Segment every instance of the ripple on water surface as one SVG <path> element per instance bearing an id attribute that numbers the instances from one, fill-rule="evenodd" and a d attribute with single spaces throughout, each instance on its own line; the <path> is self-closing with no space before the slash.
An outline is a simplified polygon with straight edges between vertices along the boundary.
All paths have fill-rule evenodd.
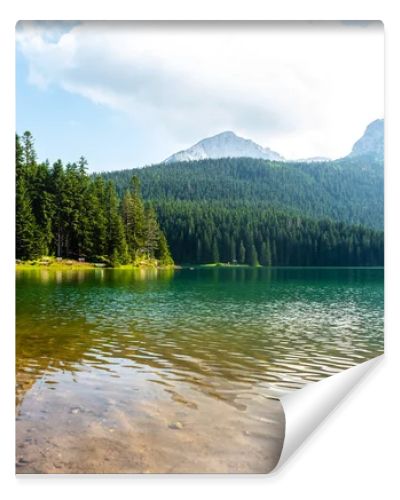
<path id="1" fill-rule="evenodd" d="M 383 349 L 383 269 L 211 269 L 183 270 L 173 272 L 93 270 L 63 273 L 44 270 L 17 273 L 17 403 L 19 414 L 19 435 L 28 440 L 40 429 L 55 448 L 65 446 L 84 429 L 90 427 L 103 446 L 108 446 L 111 436 L 115 446 L 128 435 L 134 435 L 143 448 L 139 463 L 130 465 L 130 471 L 154 468 L 146 451 L 149 441 L 138 431 L 137 424 L 142 423 L 164 442 L 166 456 L 172 430 L 183 440 L 181 444 L 199 452 L 195 445 L 209 446 L 213 435 L 218 441 L 218 418 L 233 429 L 243 429 L 242 438 L 256 455 L 263 452 L 255 445 L 264 442 L 254 437 L 263 433 L 262 419 L 270 419 L 282 430 L 282 415 L 271 399 L 286 391 L 320 379 L 380 354 Z M 62 426 L 64 443 L 54 441 L 55 428 Z M 73 458 L 65 461 L 62 470 L 74 471 Z M 218 471 L 229 466 L 221 459 Z M 79 426 L 71 410 L 80 415 Z M 183 428 L 170 422 L 175 420 L 182 422 Z M 102 458 L 104 470 L 111 471 Z M 41 471 L 48 466 L 35 464 Z"/>

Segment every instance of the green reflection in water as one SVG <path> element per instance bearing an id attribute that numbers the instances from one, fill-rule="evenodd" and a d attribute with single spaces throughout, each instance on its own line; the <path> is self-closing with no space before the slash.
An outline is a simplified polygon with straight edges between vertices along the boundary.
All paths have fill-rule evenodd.
<path id="1" fill-rule="evenodd" d="M 183 384 L 208 397 L 217 398 L 245 411 L 250 398 L 277 396 L 282 391 L 303 385 L 306 381 L 314 381 L 375 356 L 383 351 L 383 269 L 315 269 L 212 268 L 188 270 L 96 270 L 53 272 L 47 270 L 23 271 L 17 273 L 17 405 L 21 403 L 25 393 L 41 378 L 55 392 L 64 373 L 78 380 L 81 371 L 102 372 L 102 379 L 121 387 L 126 376 L 132 384 L 132 371 L 152 384 L 158 384 L 177 401 L 186 401 L 182 391 Z M 80 391 L 79 382 L 74 389 Z"/>

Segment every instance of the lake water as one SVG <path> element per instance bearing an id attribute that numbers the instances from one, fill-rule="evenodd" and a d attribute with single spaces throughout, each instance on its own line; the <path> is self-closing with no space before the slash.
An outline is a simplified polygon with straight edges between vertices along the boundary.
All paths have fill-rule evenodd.
<path id="1" fill-rule="evenodd" d="M 268 472 L 279 458 L 284 432 L 284 415 L 277 397 L 283 393 L 330 375 L 383 353 L 383 269 L 320 269 L 210 268 L 170 270 L 96 270 L 74 271 L 29 270 L 17 272 L 17 393 L 17 472 Z"/>

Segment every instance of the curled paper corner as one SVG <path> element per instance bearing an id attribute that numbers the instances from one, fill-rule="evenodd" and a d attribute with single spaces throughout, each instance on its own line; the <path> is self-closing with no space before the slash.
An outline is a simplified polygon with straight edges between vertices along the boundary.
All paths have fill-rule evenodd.
<path id="1" fill-rule="evenodd" d="M 308 384 L 303 388 L 284 395 L 280 399 L 285 417 L 285 436 L 282 451 L 278 463 L 271 472 L 278 472 L 281 467 L 311 434 L 369 371 L 376 367 L 383 360 L 383 354 L 379 356 L 339 373 L 317 382 Z"/>

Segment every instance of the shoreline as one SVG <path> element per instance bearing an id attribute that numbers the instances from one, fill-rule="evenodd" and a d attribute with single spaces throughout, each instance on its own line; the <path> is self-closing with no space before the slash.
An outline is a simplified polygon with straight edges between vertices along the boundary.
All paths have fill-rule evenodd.
<path id="1" fill-rule="evenodd" d="M 299 269 L 384 269 L 384 266 L 261 266 L 263 265 L 252 266 L 245 264 L 214 263 L 202 264 L 189 264 L 191 263 L 180 264 L 160 265 L 155 261 L 134 263 L 115 266 L 110 266 L 102 263 L 86 262 L 80 262 L 70 259 L 66 259 L 60 262 L 52 261 L 47 262 L 27 261 L 15 262 L 15 270 L 32 270 L 45 269 L 55 271 L 78 270 L 104 269 L 125 270 L 154 269 L 162 269 L 174 270 L 187 269 L 191 270 L 220 268 L 229 269 Z"/>
<path id="2" fill-rule="evenodd" d="M 140 261 L 136 263 L 125 264 L 116 266 L 111 266 L 104 263 L 88 262 L 80 262 L 73 259 L 64 259 L 61 261 L 57 261 L 53 259 L 46 260 L 45 258 L 39 261 L 17 261 L 15 264 L 16 271 L 21 270 L 45 270 L 43 269 L 54 271 L 82 270 L 101 269 L 117 269 L 121 270 L 148 269 L 175 269 L 181 267 L 174 264 L 166 265 L 159 264 L 155 259 L 148 261 Z"/>

